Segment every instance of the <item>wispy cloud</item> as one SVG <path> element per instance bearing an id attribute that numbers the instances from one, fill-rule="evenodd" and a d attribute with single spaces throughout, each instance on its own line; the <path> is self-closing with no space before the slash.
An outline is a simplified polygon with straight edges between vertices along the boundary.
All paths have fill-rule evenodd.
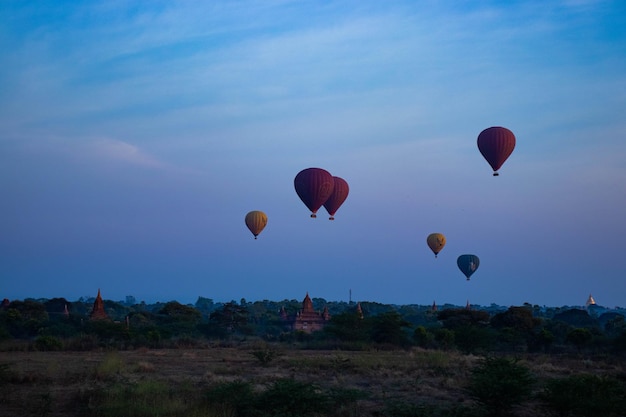
<path id="1" fill-rule="evenodd" d="M 138 166 L 154 168 L 164 168 L 168 166 L 154 157 L 143 151 L 138 147 L 129 143 L 114 139 L 100 139 L 90 143 L 84 148 L 92 154 L 90 156 L 107 160 L 116 161 Z"/>

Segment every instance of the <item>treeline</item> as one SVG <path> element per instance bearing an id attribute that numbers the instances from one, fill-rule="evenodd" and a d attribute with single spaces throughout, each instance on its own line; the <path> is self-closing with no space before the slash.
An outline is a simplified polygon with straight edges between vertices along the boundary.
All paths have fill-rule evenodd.
<path id="1" fill-rule="evenodd" d="M 61 298 L 38 300 L 30 299 L 5 302 L 0 310 L 0 338 L 5 348 L 44 350 L 87 350 L 99 348 L 131 349 L 141 347 L 157 348 L 168 347 L 200 347 L 208 341 L 229 341 L 256 338 L 271 342 L 298 344 L 306 348 L 359 350 L 408 348 L 414 346 L 430 349 L 457 350 L 467 353 L 516 352 L 576 353 L 580 352 L 618 354 L 626 352 L 626 315 L 616 311 L 602 312 L 577 308 L 543 309 L 529 304 L 506 308 L 494 306 L 479 309 L 444 306 L 435 311 L 431 306 L 399 306 L 368 302 L 360 302 L 361 314 L 354 303 L 334 302 L 313 298 L 314 307 L 320 311 L 326 306 L 332 316 L 324 329 L 310 334 L 291 330 L 289 321 L 280 316 L 282 307 L 293 318 L 302 307 L 302 302 L 295 300 L 247 302 L 244 298 L 238 302 L 218 303 L 200 296 L 194 305 L 185 305 L 175 301 L 154 304 L 134 303 L 133 297 L 127 297 L 127 302 L 103 301 L 109 320 L 89 320 L 94 301 L 87 299 L 71 302 Z"/>

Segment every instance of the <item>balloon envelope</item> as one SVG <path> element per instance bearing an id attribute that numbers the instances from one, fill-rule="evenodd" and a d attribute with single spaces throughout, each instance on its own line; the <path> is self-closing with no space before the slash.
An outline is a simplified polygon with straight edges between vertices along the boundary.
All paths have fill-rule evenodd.
<path id="1" fill-rule="evenodd" d="M 245 223 L 248 228 L 252 233 L 257 240 L 257 237 L 265 227 L 267 224 L 268 219 L 266 214 L 261 211 L 250 211 L 245 217 Z"/>
<path id="2" fill-rule="evenodd" d="M 339 177 L 333 177 L 334 182 L 333 191 L 330 196 L 323 205 L 329 214 L 330 215 L 329 219 L 334 221 L 334 216 L 336 212 L 347 198 L 349 191 L 349 186 L 347 182 L 343 179 Z"/>
<path id="3" fill-rule="evenodd" d="M 299 172 L 294 179 L 294 186 L 297 194 L 305 205 L 311 210 L 311 217 L 315 217 L 318 210 L 328 199 L 333 192 L 334 184 L 333 176 L 326 170 L 319 168 L 308 168 Z"/>
<path id="4" fill-rule="evenodd" d="M 432 251 L 437 258 L 438 253 L 442 250 L 446 243 L 446 240 L 444 235 L 440 233 L 433 233 L 427 236 L 427 244 Z"/>
<path id="5" fill-rule="evenodd" d="M 470 280 L 470 276 L 476 271 L 478 267 L 480 262 L 479 258 L 475 255 L 469 254 L 465 254 L 457 257 L 457 264 L 462 273 L 466 276 L 467 280 Z"/>
<path id="6" fill-rule="evenodd" d="M 516 141 L 515 135 L 508 129 L 503 127 L 491 127 L 482 131 L 479 135 L 477 140 L 477 144 L 480 152 L 490 165 L 494 171 L 493 176 L 499 176 L 498 172 L 497 172 L 513 151 L 515 147 Z"/>

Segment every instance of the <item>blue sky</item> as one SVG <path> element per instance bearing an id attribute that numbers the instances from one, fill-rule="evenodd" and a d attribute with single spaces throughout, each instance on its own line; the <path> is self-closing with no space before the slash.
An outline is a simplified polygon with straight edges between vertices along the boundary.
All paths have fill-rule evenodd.
<path id="1" fill-rule="evenodd" d="M 219 2 L 34 2 L 6 1 L 0 8 L 0 298 L 65 297 L 70 300 L 102 290 L 104 298 L 117 300 L 133 294 L 138 300 L 194 302 L 199 295 L 222 301 L 303 298 L 305 293 L 335 301 L 352 299 L 385 303 L 496 304 L 582 305 L 591 292 L 601 306 L 626 306 L 626 117 L 626 2 L 586 0 L 493 2 L 393 2 L 245 1 Z M 350 195 L 331 223 L 323 215 L 313 220 L 293 189 L 293 177 L 307 167 L 321 167 L 350 182 Z M 517 148 L 495 178 L 475 146 L 478 133 L 489 126 L 506 126 L 517 135 Z M 253 209 L 267 212 L 269 223 L 256 242 L 244 225 L 244 215 Z M 482 264 L 469 283 L 456 267 L 456 257 L 464 252 L 479 255 Z M 447 244 L 436 261 L 426 245 L 426 236 L 434 231 L 446 234 Z"/>

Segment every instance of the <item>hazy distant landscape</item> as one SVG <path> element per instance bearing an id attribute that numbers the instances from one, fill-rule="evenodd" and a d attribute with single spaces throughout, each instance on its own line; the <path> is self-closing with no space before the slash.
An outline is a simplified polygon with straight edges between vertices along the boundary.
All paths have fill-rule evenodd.
<path id="1" fill-rule="evenodd" d="M 199 296 L 195 304 L 184 305 L 175 301 L 147 304 L 129 296 L 123 301 L 88 298 L 70 302 L 62 298 L 3 301 L 0 313 L 0 415 L 59 416 L 317 416 L 532 416 L 536 415 L 575 416 L 622 416 L 626 398 L 626 310 L 609 309 L 593 304 L 582 307 L 543 307 L 527 304 L 520 306 L 389 305 L 373 302 L 333 302 L 318 298 L 311 298 L 313 310 L 330 314 L 320 331 L 293 330 L 296 318 L 305 315 L 306 300 L 216 302 Z M 101 306 L 105 315 L 95 314 Z"/>

